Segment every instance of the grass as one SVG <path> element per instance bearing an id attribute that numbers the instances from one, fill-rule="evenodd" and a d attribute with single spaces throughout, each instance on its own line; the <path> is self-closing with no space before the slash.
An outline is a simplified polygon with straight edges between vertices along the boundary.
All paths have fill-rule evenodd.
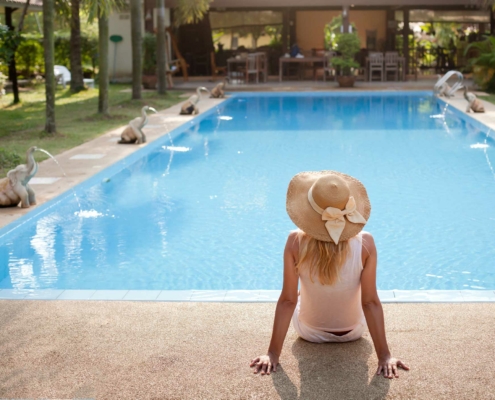
<path id="1" fill-rule="evenodd" d="M 34 145 L 44 149 L 55 155 L 88 141 L 110 130 L 126 124 L 132 119 L 140 115 L 140 109 L 145 105 L 150 105 L 158 110 L 167 108 L 181 101 L 179 92 L 169 92 L 165 95 L 159 95 L 155 92 L 143 92 L 143 100 L 131 100 L 131 92 L 124 89 L 130 89 L 130 85 L 116 84 L 110 86 L 109 99 L 109 110 L 110 116 L 102 116 L 97 113 L 98 101 L 98 89 L 91 89 L 75 94 L 71 94 L 70 89 L 58 89 L 56 93 L 56 117 L 57 135 L 48 135 L 43 133 L 45 121 L 45 96 L 43 84 L 20 93 L 21 103 L 16 105 L 12 105 L 13 95 L 9 94 L 0 99 L 0 156 L 0 176 L 4 175 L 12 166 L 13 160 L 17 160 L 19 155 L 24 161 L 24 154 L 29 147 Z M 38 152 L 35 157 L 39 161 L 44 160 L 47 156 Z"/>
<path id="2" fill-rule="evenodd" d="M 495 95 L 489 95 L 487 96 L 479 96 L 480 99 L 487 101 L 491 103 L 495 104 Z"/>

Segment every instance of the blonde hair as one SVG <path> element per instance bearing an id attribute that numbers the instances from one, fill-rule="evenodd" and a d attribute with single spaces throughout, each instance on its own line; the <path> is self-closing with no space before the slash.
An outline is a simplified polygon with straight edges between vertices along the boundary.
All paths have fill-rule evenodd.
<path id="1" fill-rule="evenodd" d="M 337 245 L 332 242 L 321 241 L 311 237 L 302 231 L 300 231 L 299 259 L 295 269 L 300 273 L 300 267 L 309 268 L 309 273 L 311 281 L 313 282 L 313 277 L 317 275 L 319 282 L 323 285 L 332 285 L 338 280 L 340 270 L 346 259 L 349 251 L 349 245 L 347 240 L 339 242 Z"/>

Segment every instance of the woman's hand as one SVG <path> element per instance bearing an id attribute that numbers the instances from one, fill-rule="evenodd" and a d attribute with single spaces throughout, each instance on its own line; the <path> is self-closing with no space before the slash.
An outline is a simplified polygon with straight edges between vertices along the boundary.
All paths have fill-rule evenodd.
<path id="1" fill-rule="evenodd" d="M 399 377 L 398 373 L 398 369 L 401 368 L 407 371 L 410 368 L 401 361 L 397 359 L 390 356 L 388 356 L 378 360 L 378 366 L 376 374 L 379 375 L 383 372 L 383 376 L 390 379 Z"/>
<path id="2" fill-rule="evenodd" d="M 255 374 L 261 371 L 261 375 L 266 375 L 264 374 L 270 375 L 271 371 L 276 372 L 277 365 L 279 364 L 279 357 L 269 351 L 266 355 L 259 356 L 251 361 L 250 367 L 254 367 L 254 372 Z"/>

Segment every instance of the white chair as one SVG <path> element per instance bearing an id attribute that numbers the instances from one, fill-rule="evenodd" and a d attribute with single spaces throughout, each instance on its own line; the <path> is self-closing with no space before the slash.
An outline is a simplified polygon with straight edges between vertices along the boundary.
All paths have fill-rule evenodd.
<path id="1" fill-rule="evenodd" d="M 369 81 L 372 81 L 373 76 L 373 72 L 379 72 L 380 74 L 380 80 L 383 81 L 384 79 L 384 58 L 383 53 L 375 52 L 370 52 L 369 55 Z"/>
<path id="2" fill-rule="evenodd" d="M 399 56 L 398 52 L 386 52 L 385 55 L 385 77 L 387 81 L 389 72 L 393 72 L 394 74 L 394 80 L 398 81 L 399 79 Z"/>
<path id="3" fill-rule="evenodd" d="M 55 65 L 54 70 L 55 78 L 58 84 L 62 84 L 64 89 L 66 88 L 66 84 L 71 82 L 71 74 L 69 70 L 64 66 Z M 90 88 L 94 88 L 94 79 L 83 79 L 84 84 L 88 86 Z"/>

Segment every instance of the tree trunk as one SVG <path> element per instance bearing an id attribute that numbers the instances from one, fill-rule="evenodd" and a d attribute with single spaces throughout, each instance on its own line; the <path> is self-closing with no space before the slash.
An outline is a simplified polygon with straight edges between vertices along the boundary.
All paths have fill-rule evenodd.
<path id="1" fill-rule="evenodd" d="M 55 95 L 54 56 L 54 40 L 53 36 L 54 28 L 54 0 L 43 0 L 43 40 L 44 50 L 45 72 L 46 111 L 45 131 L 52 134 L 56 133 L 55 116 Z"/>
<path id="2" fill-rule="evenodd" d="M 142 8 L 143 6 L 141 0 L 131 0 L 130 4 L 131 26 L 132 56 L 132 99 L 141 99 L 142 97 L 141 89 L 142 85 L 142 19 Z"/>
<path id="3" fill-rule="evenodd" d="M 164 0 L 157 0 L 158 23 L 157 32 L 157 62 L 158 84 L 158 94 L 166 94 L 166 48 L 165 50 L 166 42 L 165 19 L 165 7 Z"/>
<path id="4" fill-rule="evenodd" d="M 70 55 L 71 80 L 70 87 L 72 92 L 78 92 L 84 89 L 81 50 L 81 38 L 80 15 L 80 0 L 71 0 L 71 18 Z"/>
<path id="5" fill-rule="evenodd" d="M 13 103 L 16 104 L 20 102 L 19 91 L 17 76 L 16 68 L 15 51 L 9 63 L 8 68 L 8 75 L 10 80 L 12 84 L 12 89 L 14 98 Z M 15 30 L 12 19 L 12 14 L 16 9 L 8 7 L 5 7 L 5 22 L 11 31 Z"/>
<path id="6" fill-rule="evenodd" d="M 108 16 L 103 14 L 101 8 L 98 14 L 99 43 L 99 93 L 98 112 L 102 114 L 108 115 L 108 102 L 109 80 L 108 52 L 109 42 L 109 27 Z"/>

